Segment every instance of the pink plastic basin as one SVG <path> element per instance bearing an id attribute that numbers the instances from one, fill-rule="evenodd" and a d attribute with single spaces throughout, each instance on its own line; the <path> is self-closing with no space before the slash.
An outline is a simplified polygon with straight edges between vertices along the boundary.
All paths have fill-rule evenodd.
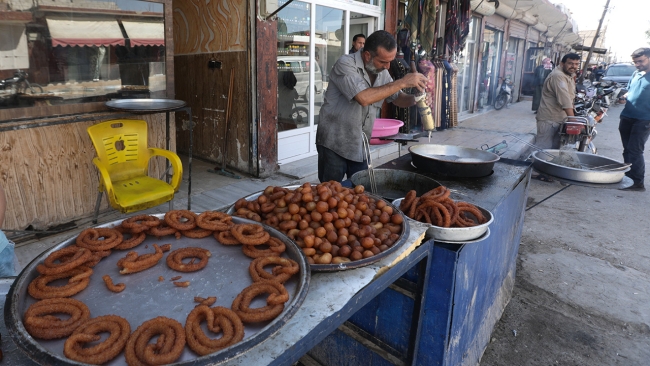
<path id="1" fill-rule="evenodd" d="M 370 141 L 370 145 L 375 145 L 386 144 L 392 142 L 391 140 L 380 140 L 379 137 L 382 137 L 394 135 L 399 132 L 399 128 L 403 126 L 404 122 L 399 120 L 391 119 L 385 119 L 377 118 L 375 120 Z"/>

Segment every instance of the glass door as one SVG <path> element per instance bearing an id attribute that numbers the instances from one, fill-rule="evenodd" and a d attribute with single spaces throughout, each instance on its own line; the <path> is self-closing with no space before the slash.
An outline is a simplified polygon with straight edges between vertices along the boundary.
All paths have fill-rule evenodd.
<path id="1" fill-rule="evenodd" d="M 474 92 L 476 84 L 477 40 L 477 29 L 480 19 L 476 17 L 472 17 L 469 27 L 469 32 L 463 52 L 461 53 L 457 62 L 459 69 L 457 83 L 460 112 L 471 112 L 473 108 L 474 99 Z"/>
<path id="2" fill-rule="evenodd" d="M 333 1 L 326 6 L 318 5 L 309 1 L 302 2 L 294 1 L 278 13 L 277 63 L 278 71 L 278 163 L 283 164 L 317 154 L 315 140 L 320 111 L 328 82 L 329 72 L 334 64 L 350 47 L 351 41 L 347 39 L 358 33 L 374 31 L 379 9 L 366 13 L 349 11 L 350 5 Z M 278 5 L 283 5 L 286 1 L 280 0 Z"/>

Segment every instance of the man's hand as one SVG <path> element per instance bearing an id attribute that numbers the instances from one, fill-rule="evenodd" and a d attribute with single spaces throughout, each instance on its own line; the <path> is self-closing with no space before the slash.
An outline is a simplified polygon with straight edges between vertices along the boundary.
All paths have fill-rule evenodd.
<path id="1" fill-rule="evenodd" d="M 411 72 L 406 75 L 402 78 L 398 80 L 402 82 L 406 85 L 402 88 L 408 88 L 413 87 L 417 88 L 421 92 L 425 91 L 427 79 L 424 75 L 417 72 L 417 69 L 414 61 L 410 62 Z"/>

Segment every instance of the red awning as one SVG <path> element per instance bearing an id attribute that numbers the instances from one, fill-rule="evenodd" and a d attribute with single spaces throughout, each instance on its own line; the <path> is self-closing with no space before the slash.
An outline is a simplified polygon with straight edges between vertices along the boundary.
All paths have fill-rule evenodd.
<path id="1" fill-rule="evenodd" d="M 56 16 L 48 16 L 46 19 L 53 46 L 110 46 L 125 45 L 125 40 L 116 19 L 105 19 L 78 17 L 73 18 Z"/>
<path id="2" fill-rule="evenodd" d="M 131 21 L 121 20 L 130 42 L 131 46 L 165 46 L 164 35 L 164 23 L 162 19 L 159 21 Z"/>

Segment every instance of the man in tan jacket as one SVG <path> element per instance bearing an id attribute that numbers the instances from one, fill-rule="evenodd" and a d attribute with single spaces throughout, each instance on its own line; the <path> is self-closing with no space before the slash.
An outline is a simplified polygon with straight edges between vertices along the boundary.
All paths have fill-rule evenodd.
<path id="1" fill-rule="evenodd" d="M 562 58 L 560 65 L 553 70 L 546 79 L 543 86 L 540 104 L 536 117 L 537 123 L 537 128 L 536 145 L 543 149 L 560 149 L 560 140 L 559 131 L 562 121 L 568 116 L 573 116 L 574 112 L 573 105 L 576 87 L 573 77 L 580 65 L 580 55 L 573 53 L 569 53 Z"/>

